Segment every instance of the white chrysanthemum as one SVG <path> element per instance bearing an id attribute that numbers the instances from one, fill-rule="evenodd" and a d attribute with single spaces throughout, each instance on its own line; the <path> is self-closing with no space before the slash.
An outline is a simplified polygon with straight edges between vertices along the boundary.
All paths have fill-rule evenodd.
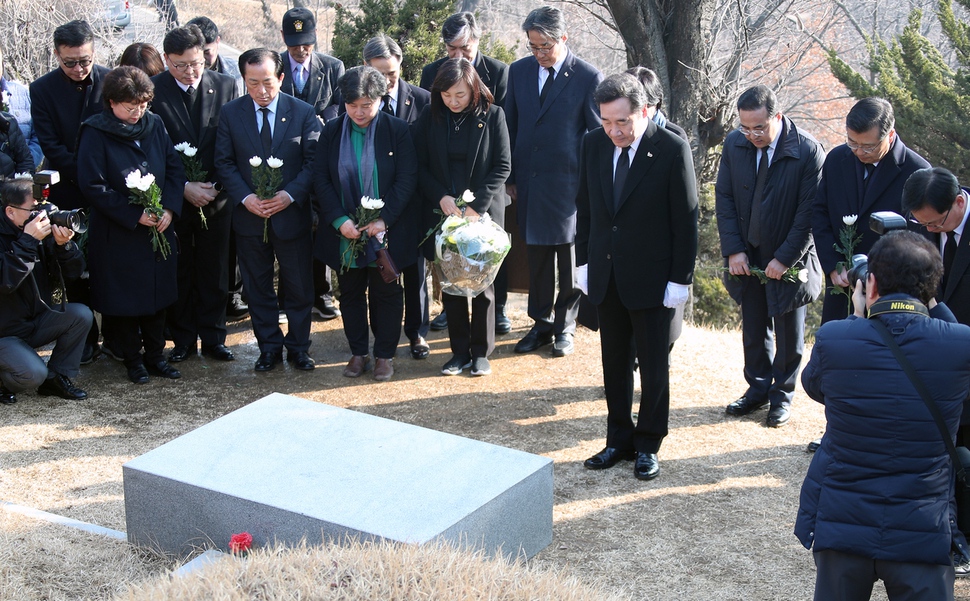
<path id="1" fill-rule="evenodd" d="M 847 215 L 842 218 L 844 224 L 850 226 L 855 224 L 859 215 L 854 214 L 852 215 Z"/>
<path id="2" fill-rule="evenodd" d="M 140 178 L 140 181 L 137 187 L 139 190 L 147 192 L 155 182 L 155 177 L 152 173 L 148 173 Z"/>
<path id="3" fill-rule="evenodd" d="M 267 158 L 267 163 L 270 168 L 277 169 L 281 168 L 284 165 L 282 160 L 272 156 Z"/>
<path id="4" fill-rule="evenodd" d="M 807 283 L 809 279 L 809 275 L 808 274 L 807 269 L 802 269 L 798 271 L 797 278 L 800 282 L 805 283 Z"/>
<path id="5" fill-rule="evenodd" d="M 259 156 L 254 156 L 249 159 L 249 164 L 254 168 L 258 167 L 262 164 L 262 160 Z"/>
<path id="6" fill-rule="evenodd" d="M 195 147 L 190 145 L 186 145 L 186 148 L 182 152 L 188 157 L 193 157 L 197 155 L 198 149 Z"/>
<path id="7" fill-rule="evenodd" d="M 361 206 L 366 209 L 373 210 L 379 210 L 384 207 L 384 203 L 381 199 L 377 199 L 365 196 L 361 200 Z"/>
<path id="8" fill-rule="evenodd" d="M 32 179 L 32 174 L 28 172 L 21 172 L 19 173 L 15 173 L 13 177 L 13 179 Z"/>
<path id="9" fill-rule="evenodd" d="M 475 199 L 475 195 L 471 191 L 466 189 L 463 193 L 461 197 L 462 201 L 467 204 L 472 203 Z"/>
<path id="10" fill-rule="evenodd" d="M 132 189 L 140 189 L 140 185 L 142 177 L 140 171 L 135 170 L 131 172 L 126 176 L 125 181 L 127 188 Z"/>
<path id="11" fill-rule="evenodd" d="M 174 148 L 177 152 L 184 153 L 187 148 L 189 147 L 189 143 L 187 142 L 182 142 L 177 144 L 176 145 L 175 143 Z"/>

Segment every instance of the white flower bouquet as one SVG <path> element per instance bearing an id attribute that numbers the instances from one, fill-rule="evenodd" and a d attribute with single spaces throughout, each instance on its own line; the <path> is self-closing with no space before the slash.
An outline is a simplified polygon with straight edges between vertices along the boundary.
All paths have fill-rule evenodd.
<path id="1" fill-rule="evenodd" d="M 150 173 L 143 175 L 136 169 L 127 175 L 125 181 L 127 188 L 131 191 L 130 204 L 135 204 L 144 208 L 144 212 L 160 219 L 164 214 L 164 209 L 161 204 L 161 191 L 155 180 L 155 176 Z M 171 252 L 171 247 L 168 241 L 162 233 L 158 231 L 157 227 L 150 228 L 152 239 L 152 246 L 153 250 L 161 253 L 163 259 L 166 259 Z"/>
<path id="2" fill-rule="evenodd" d="M 187 181 L 192 182 L 205 182 L 207 177 L 207 173 L 201 163 L 200 159 L 197 155 L 198 149 L 187 142 L 182 142 L 173 146 L 178 153 L 183 165 L 186 175 Z M 199 207 L 198 211 L 203 229 L 207 229 L 207 220 L 201 207 Z"/>
<path id="3" fill-rule="evenodd" d="M 249 163 L 252 168 L 252 180 L 256 196 L 261 200 L 268 200 L 274 197 L 282 183 L 282 173 L 283 161 L 273 156 L 268 157 L 265 163 L 259 156 L 254 156 L 249 159 Z M 264 218 L 263 239 L 264 244 L 268 242 L 268 226 L 269 218 Z"/>
<path id="4" fill-rule="evenodd" d="M 348 240 L 349 244 L 341 256 L 341 264 L 340 275 L 356 266 L 360 253 L 363 252 L 368 241 L 369 237 L 364 229 L 371 223 L 380 219 L 381 211 L 384 206 L 384 200 L 363 196 L 354 215 L 354 220 L 361 235 L 356 239 Z"/>
<path id="5" fill-rule="evenodd" d="M 442 291 L 451 295 L 472 297 L 480 293 L 492 284 L 503 261 L 511 248 L 511 242 L 507 233 L 489 218 L 486 213 L 476 219 L 464 217 L 450 216 L 445 219 L 435 239 L 435 250 L 436 254 L 434 265 L 442 284 Z"/>

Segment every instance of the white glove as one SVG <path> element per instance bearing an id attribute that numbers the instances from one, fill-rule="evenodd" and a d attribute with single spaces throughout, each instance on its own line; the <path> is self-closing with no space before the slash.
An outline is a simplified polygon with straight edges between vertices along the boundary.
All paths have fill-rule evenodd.
<path id="1" fill-rule="evenodd" d="M 581 290 L 584 295 L 588 295 L 588 264 L 584 264 L 576 267 L 575 274 L 575 283 L 577 288 Z"/>
<path id="2" fill-rule="evenodd" d="M 668 282 L 665 292 L 663 303 L 666 308 L 675 308 L 686 303 L 689 297 L 689 286 L 672 282 Z"/>

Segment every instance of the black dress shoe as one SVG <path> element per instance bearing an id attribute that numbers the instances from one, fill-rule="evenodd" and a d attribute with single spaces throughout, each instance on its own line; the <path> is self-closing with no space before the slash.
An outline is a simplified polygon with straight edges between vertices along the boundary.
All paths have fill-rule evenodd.
<path id="1" fill-rule="evenodd" d="M 636 478 L 640 480 L 650 480 L 655 478 L 659 475 L 660 469 L 657 455 L 653 453 L 638 452 L 634 467 L 634 473 Z"/>
<path id="2" fill-rule="evenodd" d="M 83 400 L 88 396 L 85 391 L 73 385 L 70 379 L 62 375 L 54 373 L 52 377 L 47 378 L 37 389 L 37 393 L 43 396 L 56 396 L 68 400 Z"/>
<path id="3" fill-rule="evenodd" d="M 442 331 L 448 329 L 447 315 L 445 311 L 442 311 L 439 315 L 430 322 L 430 329 L 434 331 Z"/>
<path id="4" fill-rule="evenodd" d="M 746 415 L 768 404 L 768 399 L 756 399 L 747 396 L 743 396 L 738 399 L 727 406 L 725 412 L 730 415 L 741 416 Z"/>
<path id="5" fill-rule="evenodd" d="M 554 343 L 554 338 L 553 333 L 541 334 L 533 327 L 515 346 L 513 350 L 517 353 L 525 353 L 534 351 L 543 346 Z"/>
<path id="6" fill-rule="evenodd" d="M 234 354 L 223 344 L 215 344 L 217 345 L 207 346 L 203 345 L 202 350 L 203 356 L 226 362 L 234 360 Z"/>
<path id="7" fill-rule="evenodd" d="M 177 379 L 181 378 L 181 373 L 166 361 L 163 360 L 153 364 L 147 364 L 146 367 L 147 371 L 152 375 L 173 379 Z"/>
<path id="8" fill-rule="evenodd" d="M 81 365 L 87 365 L 93 362 L 101 353 L 101 349 L 97 343 L 92 344 L 87 342 L 83 347 L 80 362 Z"/>
<path id="9" fill-rule="evenodd" d="M 282 362 L 282 352 L 273 352 L 265 351 L 260 353 L 259 357 L 255 363 L 254 369 L 259 372 L 263 372 L 273 370 L 276 364 Z"/>
<path id="10" fill-rule="evenodd" d="M 287 352 L 287 361 L 293 365 L 297 369 L 305 371 L 313 370 L 315 367 L 314 361 L 306 351 L 299 351 L 295 352 Z"/>
<path id="11" fill-rule="evenodd" d="M 512 323 L 506 314 L 504 305 L 498 306 L 497 304 L 495 312 L 495 333 L 498 335 L 504 335 L 510 333 L 512 328 Z"/>
<path id="12" fill-rule="evenodd" d="M 139 364 L 132 367 L 127 367 L 127 375 L 130 381 L 136 384 L 147 384 L 149 380 L 149 374 L 144 364 Z"/>
<path id="13" fill-rule="evenodd" d="M 622 450 L 610 447 L 606 447 L 602 451 L 591 457 L 584 462 L 585 467 L 592 470 L 607 469 L 612 467 L 622 460 L 633 460 L 636 456 L 636 452 L 632 450 Z"/>
<path id="14" fill-rule="evenodd" d="M 812 441 L 808 444 L 806 449 L 808 453 L 813 453 L 817 451 L 821 444 L 821 438 Z"/>
<path id="15" fill-rule="evenodd" d="M 786 406 L 775 406 L 770 408 L 766 422 L 767 426 L 776 428 L 782 426 L 788 422 L 790 418 L 790 409 Z"/>
<path id="16" fill-rule="evenodd" d="M 570 354 L 574 351 L 573 334 L 569 333 L 563 333 L 555 336 L 554 344 L 552 354 L 555 357 L 563 357 Z"/>
<path id="17" fill-rule="evenodd" d="M 0 385 L 0 404 L 8 405 L 15 404 L 17 401 L 15 394 L 4 387 Z"/>
<path id="18" fill-rule="evenodd" d="M 172 363 L 176 363 L 184 361 L 189 358 L 196 355 L 197 351 L 195 345 L 190 346 L 176 344 L 168 356 L 168 361 Z"/>
<path id="19" fill-rule="evenodd" d="M 227 319 L 231 321 L 243 319 L 249 315 L 249 309 L 248 305 L 238 298 L 233 298 L 227 305 L 226 315 Z"/>
<path id="20" fill-rule="evenodd" d="M 410 353 L 413 359 L 420 360 L 426 359 L 430 353 L 430 348 L 424 337 L 419 336 L 410 342 Z"/>

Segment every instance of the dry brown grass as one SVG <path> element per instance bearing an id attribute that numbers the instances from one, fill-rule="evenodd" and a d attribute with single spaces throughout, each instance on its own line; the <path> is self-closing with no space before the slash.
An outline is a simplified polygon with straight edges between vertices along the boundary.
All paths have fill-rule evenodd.
<path id="1" fill-rule="evenodd" d="M 355 544 L 343 547 L 327 547 L 259 550 L 240 560 L 224 558 L 200 571 L 181 578 L 158 577 L 116 598 L 120 601 L 245 601 L 251 599 L 274 601 L 298 599 L 357 601 L 384 601 L 482 599 L 501 601 L 620 601 L 619 597 L 592 588 L 565 574 L 555 574 L 519 563 L 510 564 L 503 559 L 489 559 L 479 555 L 433 545 L 418 547 L 391 543 Z"/>
<path id="2" fill-rule="evenodd" d="M 196 358 L 180 365 L 183 379 L 131 386 L 119 364 L 104 358 L 83 369 L 78 381 L 92 396 L 79 404 L 25 393 L 17 405 L 0 408 L 0 499 L 125 531 L 121 464 L 269 393 L 276 391 L 543 455 L 554 460 L 554 542 L 529 562 L 529 566 L 561 572 L 613 594 L 643 600 L 793 600 L 810 598 L 815 576 L 811 554 L 800 546 L 792 534 L 800 484 L 810 459 L 804 445 L 824 431 L 822 408 L 797 391 L 792 421 L 783 429 L 764 428 L 764 412 L 738 420 L 724 415 L 723 406 L 743 391 L 740 333 L 688 328 L 673 351 L 671 432 L 660 453 L 662 474 L 648 484 L 634 479 L 629 462 L 601 473 L 584 470 L 581 461 L 602 448 L 606 414 L 597 334 L 580 330 L 575 355 L 556 360 L 543 353 L 514 355 L 512 347 L 530 323 L 523 311 L 511 312 L 516 330 L 499 340 L 491 377 L 441 377 L 440 366 L 450 357 L 446 335 L 431 334 L 432 356 L 426 361 L 410 360 L 403 345 L 395 362 L 396 374 L 390 383 L 346 379 L 339 375 L 349 355 L 339 320 L 314 323 L 311 352 L 319 367 L 309 374 L 282 367 L 265 375 L 251 370 L 258 352 L 247 321 L 233 326 L 228 342 L 238 359 L 228 365 Z M 13 520 L 0 514 L 0 599 L 103 599 L 171 566 L 113 541 L 19 518 Z M 969 599 L 965 582 L 957 583 L 958 598 Z"/>

